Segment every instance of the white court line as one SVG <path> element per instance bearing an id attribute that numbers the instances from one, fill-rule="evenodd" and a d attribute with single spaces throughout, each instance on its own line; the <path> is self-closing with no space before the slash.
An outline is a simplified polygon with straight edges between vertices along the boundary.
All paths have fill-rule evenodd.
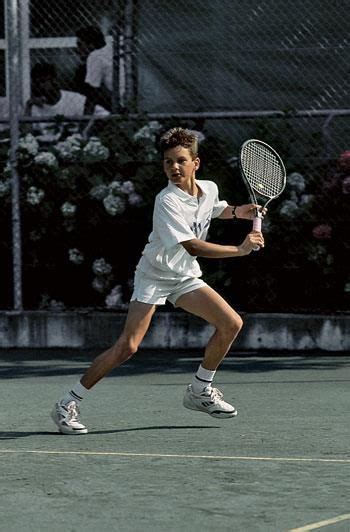
<path id="1" fill-rule="evenodd" d="M 207 455 L 183 454 L 144 453 L 104 451 L 86 451 L 42 450 L 26 450 L 4 449 L 0 449 L 0 454 L 21 454 L 66 455 L 106 456 L 127 457 L 163 458 L 197 459 L 220 460 L 243 461 L 257 461 L 280 462 L 297 462 L 320 463 L 341 463 L 350 464 L 350 459 L 315 458 L 301 457 L 266 457 L 244 456 Z"/>
<path id="2" fill-rule="evenodd" d="M 350 520 L 350 513 L 346 514 L 340 515 L 339 516 L 326 520 L 313 523 L 299 528 L 295 528 L 288 531 L 289 532 L 304 532 L 321 528 L 330 525 L 343 521 L 348 520 Z"/>

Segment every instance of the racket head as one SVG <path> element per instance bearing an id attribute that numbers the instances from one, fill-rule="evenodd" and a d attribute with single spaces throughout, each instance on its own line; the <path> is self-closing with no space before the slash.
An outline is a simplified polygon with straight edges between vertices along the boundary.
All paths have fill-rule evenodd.
<path id="1" fill-rule="evenodd" d="M 243 143 L 240 150 L 239 159 L 240 170 L 250 190 L 252 197 L 256 201 L 255 193 L 265 198 L 269 201 L 279 196 L 284 190 L 286 183 L 286 171 L 282 159 L 272 147 L 263 141 L 256 139 L 249 139 Z"/>

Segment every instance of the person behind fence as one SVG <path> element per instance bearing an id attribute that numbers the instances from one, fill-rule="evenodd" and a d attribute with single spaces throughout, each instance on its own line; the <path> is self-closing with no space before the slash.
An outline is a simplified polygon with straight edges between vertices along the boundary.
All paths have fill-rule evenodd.
<path id="1" fill-rule="evenodd" d="M 25 115 L 35 117 L 52 117 L 59 116 L 70 117 L 83 116 L 86 101 L 86 97 L 80 93 L 60 89 L 60 81 L 55 67 L 52 63 L 42 62 L 35 65 L 31 71 L 32 95 L 30 99 L 26 102 L 25 111 Z M 77 125 L 73 123 L 51 122 L 38 122 L 33 124 L 32 128 L 42 142 L 50 142 L 59 140 L 66 129 L 70 133 L 77 132 Z M 94 112 L 96 116 L 105 116 L 110 113 L 101 106 L 95 106 Z"/>
<path id="2" fill-rule="evenodd" d="M 113 48 L 111 43 L 107 42 L 101 30 L 95 26 L 87 26 L 81 28 L 76 32 L 77 44 L 77 50 L 81 60 L 81 63 L 76 72 L 75 79 L 75 86 L 78 91 L 85 95 L 87 99 L 85 109 L 85 114 L 91 114 L 95 105 L 101 105 L 111 111 L 112 101 L 113 77 Z"/>
<path id="3" fill-rule="evenodd" d="M 203 359 L 184 394 L 183 405 L 189 409 L 206 413 L 216 418 L 233 418 L 237 413 L 236 408 L 224 400 L 222 392 L 212 385 L 217 368 L 223 360 L 242 327 L 242 320 L 238 313 L 213 289 L 201 279 L 202 272 L 196 257 L 227 259 L 249 255 L 255 247 L 264 247 L 263 234 L 252 230 L 239 245 L 223 245 L 205 241 L 212 218 L 227 220 L 236 218 L 252 220 L 259 205 L 253 204 L 230 206 L 223 200 L 219 200 L 218 187 L 213 181 L 196 179 L 196 174 L 200 166 L 197 136 L 191 131 L 180 128 L 172 128 L 161 137 L 160 148 L 163 158 L 163 167 L 168 184 L 155 198 L 153 217 L 153 228 L 136 268 L 133 291 L 124 328 L 116 344 L 96 358 L 79 381 L 55 404 L 51 415 L 60 432 L 66 434 L 87 434 L 87 429 L 79 419 L 79 407 L 82 400 L 96 383 L 135 354 L 148 329 L 157 306 L 165 304 L 167 300 L 176 307 L 203 319 L 214 327 L 214 332 L 206 346 Z M 118 410 L 127 405 L 128 397 L 123 405 L 119 405 Z"/>

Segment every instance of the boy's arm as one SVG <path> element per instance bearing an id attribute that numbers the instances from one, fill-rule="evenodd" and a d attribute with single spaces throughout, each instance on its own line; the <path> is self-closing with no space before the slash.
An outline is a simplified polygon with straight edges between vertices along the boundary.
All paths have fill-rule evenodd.
<path id="1" fill-rule="evenodd" d="M 246 205 L 234 206 L 227 206 L 223 211 L 218 218 L 221 219 L 242 219 L 253 220 L 255 216 L 256 210 L 257 209 L 261 210 L 261 206 L 257 204 L 244 204 Z M 264 208 L 262 212 L 264 216 L 266 214 L 266 210 Z"/>
<path id="2" fill-rule="evenodd" d="M 234 245 L 222 245 L 198 239 L 193 239 L 181 242 L 182 245 L 191 256 L 195 256 L 207 258 L 230 258 L 248 255 L 257 245 L 264 248 L 264 242 L 263 235 L 259 232 L 254 231 L 248 234 L 240 245 L 236 246 Z"/>

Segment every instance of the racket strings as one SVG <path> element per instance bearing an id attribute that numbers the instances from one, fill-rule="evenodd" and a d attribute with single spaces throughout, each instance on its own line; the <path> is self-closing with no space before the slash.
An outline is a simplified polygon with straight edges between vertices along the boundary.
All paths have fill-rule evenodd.
<path id="1" fill-rule="evenodd" d="M 284 170 L 279 160 L 274 153 L 270 151 L 263 145 L 253 143 L 245 145 L 241 158 L 242 167 L 248 181 L 253 189 L 264 196 L 273 197 L 279 195 L 284 187 Z"/>

